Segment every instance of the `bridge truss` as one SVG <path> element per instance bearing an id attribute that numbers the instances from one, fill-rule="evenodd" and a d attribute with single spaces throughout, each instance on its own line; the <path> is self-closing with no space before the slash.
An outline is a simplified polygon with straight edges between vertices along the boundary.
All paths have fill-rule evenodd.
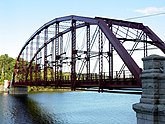
<path id="1" fill-rule="evenodd" d="M 163 53 L 165 53 L 165 45 L 163 41 L 147 26 L 145 26 L 141 23 L 132 22 L 98 17 L 93 18 L 76 16 L 68 16 L 54 19 L 41 27 L 30 37 L 22 48 L 17 58 L 14 71 L 12 85 L 16 86 L 25 85 L 67 87 L 71 87 L 72 91 L 79 87 L 89 88 L 90 87 L 99 87 L 99 89 L 109 88 L 107 89 L 116 88 L 137 88 L 141 87 L 140 76 L 142 70 L 138 64 L 139 60 L 137 60 L 150 54 L 148 50 L 155 49 L 159 49 Z"/>

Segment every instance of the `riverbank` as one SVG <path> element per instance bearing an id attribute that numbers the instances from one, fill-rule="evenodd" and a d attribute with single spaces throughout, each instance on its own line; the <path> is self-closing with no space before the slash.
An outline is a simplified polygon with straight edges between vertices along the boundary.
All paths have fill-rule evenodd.
<path id="1" fill-rule="evenodd" d="M 31 92 L 68 92 L 72 90 L 69 88 L 58 88 L 47 86 L 46 87 L 42 86 L 28 86 L 28 90 L 29 94 Z M 0 85 L 0 92 L 5 92 L 4 87 L 3 85 Z"/>
<path id="2" fill-rule="evenodd" d="M 28 86 L 28 92 L 68 92 L 72 90 L 69 88 L 58 88 L 49 86 L 43 87 L 45 86 Z"/>

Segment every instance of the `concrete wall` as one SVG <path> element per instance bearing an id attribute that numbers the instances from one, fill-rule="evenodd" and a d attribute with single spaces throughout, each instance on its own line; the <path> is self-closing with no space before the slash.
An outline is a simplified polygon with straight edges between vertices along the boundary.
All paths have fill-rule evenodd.
<path id="1" fill-rule="evenodd" d="M 28 93 L 28 87 L 26 86 L 21 86 L 13 87 L 14 86 L 10 87 L 9 94 L 16 95 L 27 95 Z"/>

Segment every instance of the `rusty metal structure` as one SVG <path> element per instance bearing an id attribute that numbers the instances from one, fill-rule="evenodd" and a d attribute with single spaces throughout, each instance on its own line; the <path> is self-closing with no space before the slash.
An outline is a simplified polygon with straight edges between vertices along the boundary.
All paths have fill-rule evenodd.
<path id="1" fill-rule="evenodd" d="M 12 85 L 17 86 L 23 85 L 67 87 L 71 87 L 72 91 L 78 88 L 83 88 L 98 87 L 100 91 L 101 89 L 126 88 L 137 88 L 141 87 L 141 83 L 139 77 L 141 73 L 141 67 L 136 63 L 136 58 L 140 58 L 144 57 L 148 55 L 150 49 L 157 49 L 164 53 L 165 53 L 165 44 L 149 27 L 144 25 L 140 23 L 106 18 L 98 17 L 93 18 L 77 16 L 72 15 L 70 16 L 56 18 L 46 23 L 42 26 L 30 37 L 22 48 L 17 58 L 14 71 Z M 120 70 L 116 70 L 117 67 Z"/>

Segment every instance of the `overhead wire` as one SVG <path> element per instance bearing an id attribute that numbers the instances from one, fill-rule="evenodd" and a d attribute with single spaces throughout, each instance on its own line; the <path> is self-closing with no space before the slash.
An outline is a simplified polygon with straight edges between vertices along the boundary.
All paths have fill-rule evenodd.
<path id="1" fill-rule="evenodd" d="M 151 17 L 156 16 L 165 15 L 165 12 L 161 12 L 163 13 L 159 13 L 147 15 L 134 17 L 127 18 L 124 20 L 130 20 L 143 18 Z"/>

